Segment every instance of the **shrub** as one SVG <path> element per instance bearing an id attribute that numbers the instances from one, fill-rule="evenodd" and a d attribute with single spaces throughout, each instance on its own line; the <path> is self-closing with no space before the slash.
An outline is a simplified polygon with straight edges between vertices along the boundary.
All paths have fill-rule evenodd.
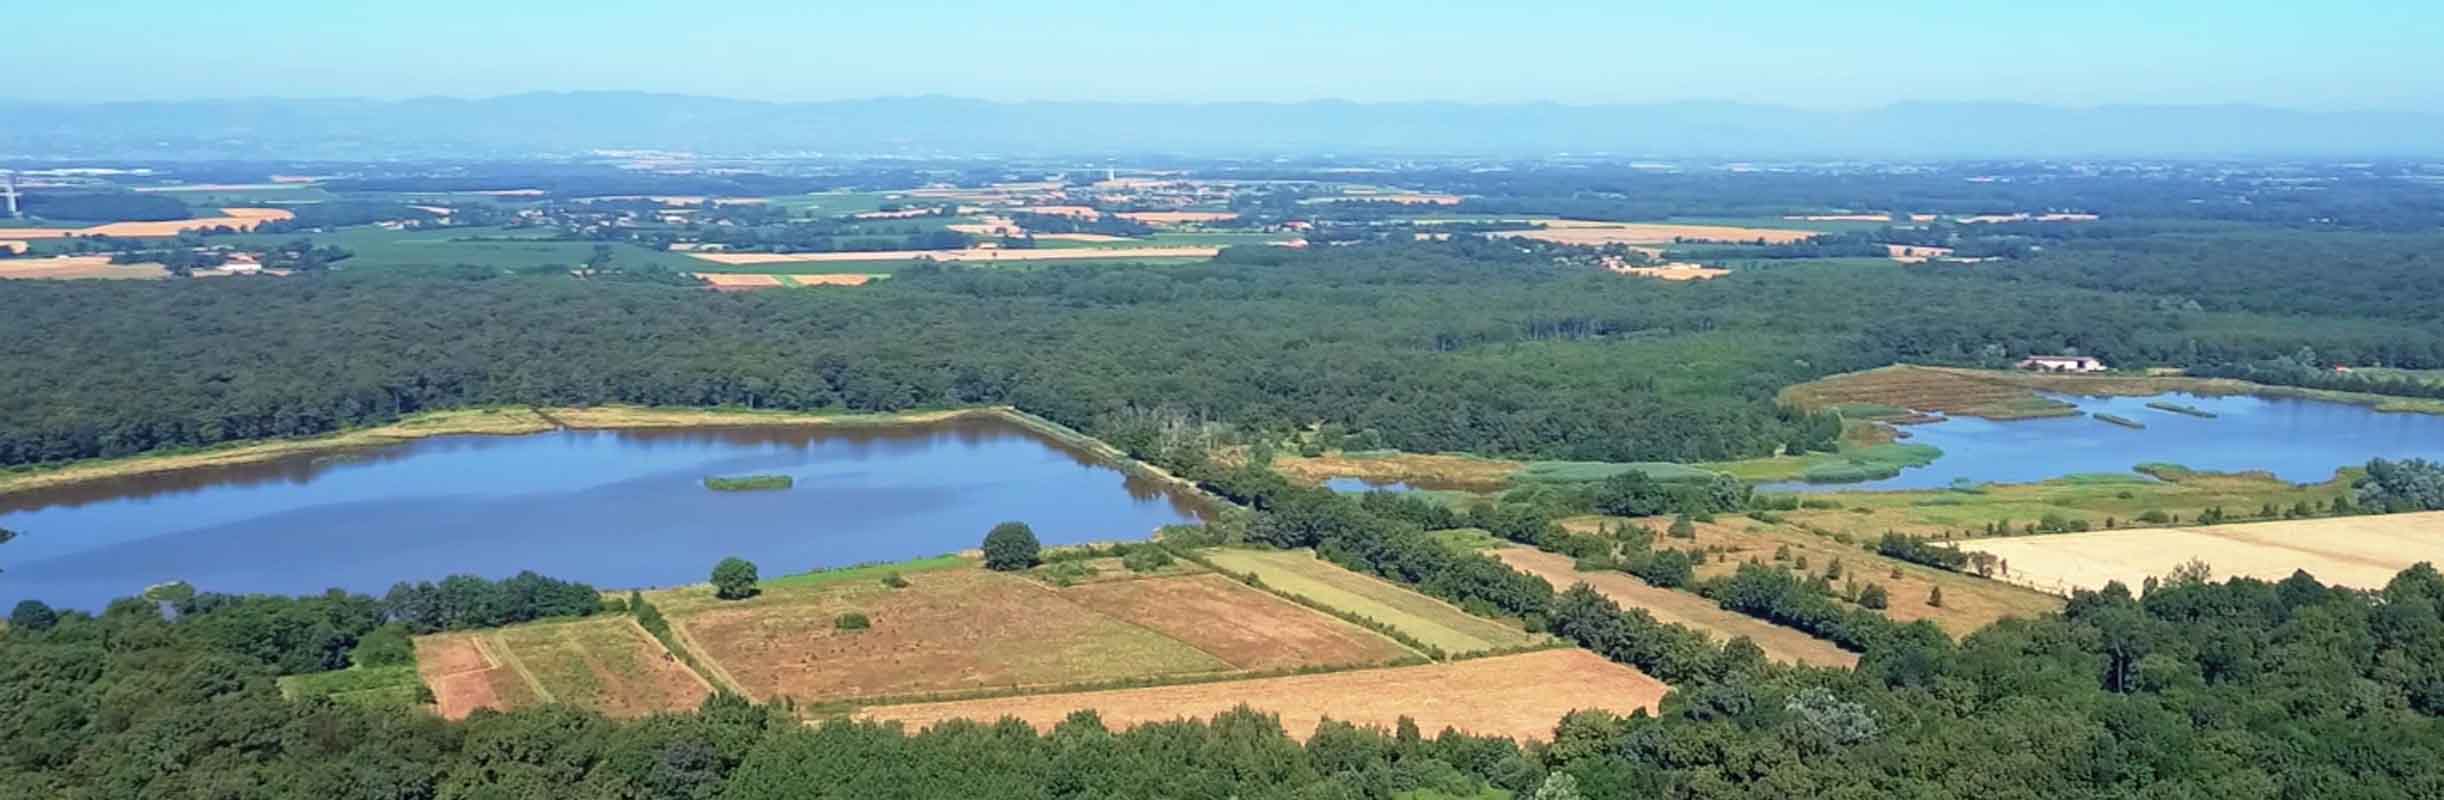
<path id="1" fill-rule="evenodd" d="M 378 627 L 361 637 L 352 652 L 352 662 L 359 667 L 377 667 L 409 665 L 415 661 L 412 643 L 405 624 L 393 622 Z"/>
<path id="2" fill-rule="evenodd" d="M 1123 559 L 1124 565 L 1133 572 L 1144 573 L 1153 572 L 1171 566 L 1174 562 L 1173 556 L 1166 550 L 1160 547 L 1142 547 L 1130 551 Z"/>
<path id="3" fill-rule="evenodd" d="M 737 600 L 752 597 L 757 594 L 758 571 L 754 563 L 735 557 L 724 559 L 715 566 L 711 576 L 717 598 L 725 600 Z"/>
<path id="4" fill-rule="evenodd" d="M 1014 571 L 1028 569 L 1040 563 L 1041 544 L 1029 526 L 1022 522 L 1011 521 L 997 524 L 987 534 L 982 545 L 986 568 L 998 571 Z"/>
<path id="5" fill-rule="evenodd" d="M 1880 584 L 1870 583 L 1861 589 L 1857 598 L 1857 603 L 1864 608 L 1880 610 L 1885 609 L 1889 606 L 1888 592 Z"/>
<path id="6" fill-rule="evenodd" d="M 1694 522 L 1690 516 L 1684 513 L 1677 516 L 1668 528 L 1667 533 L 1671 536 L 1677 538 L 1694 538 L 1695 534 Z"/>
<path id="7" fill-rule="evenodd" d="M 882 585 L 894 589 L 905 588 L 911 584 L 896 570 L 885 574 L 881 579 Z"/>
<path id="8" fill-rule="evenodd" d="M 1940 587 L 1939 586 L 1932 588 L 1927 602 L 1929 606 L 1941 608 L 1943 605 L 1943 596 Z"/>
<path id="9" fill-rule="evenodd" d="M 835 619 L 835 629 L 843 631 L 856 631 L 871 629 L 871 622 L 868 616 L 860 612 L 848 612 L 838 615 Z"/>

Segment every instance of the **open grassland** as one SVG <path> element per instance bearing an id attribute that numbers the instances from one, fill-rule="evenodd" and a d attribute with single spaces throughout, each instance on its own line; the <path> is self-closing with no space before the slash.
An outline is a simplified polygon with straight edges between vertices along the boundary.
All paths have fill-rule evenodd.
<path id="1" fill-rule="evenodd" d="M 1039 687 L 1232 671 L 1233 665 L 1191 645 L 1098 612 L 1065 597 L 1061 591 L 1029 578 L 966 568 L 905 576 L 910 586 L 894 589 L 879 582 L 841 583 L 814 589 L 774 588 L 749 601 L 718 602 L 700 588 L 660 594 L 654 600 L 709 669 L 760 701 L 787 697 L 815 703 L 934 693 Z M 837 631 L 834 618 L 850 611 L 865 614 L 873 625 L 868 630 Z"/>
<path id="2" fill-rule="evenodd" d="M 484 632 L 460 632 L 421 637 L 416 640 L 417 672 L 436 697 L 436 711 L 446 719 L 461 719 L 480 708 L 509 709 L 525 707 L 545 702 L 532 683 L 513 666 Z"/>
<path id="3" fill-rule="evenodd" d="M 1062 590 L 1063 597 L 1100 613 L 1143 627 L 1206 651 L 1239 670 L 1266 671 L 1319 666 L 1375 665 L 1417 655 L 1387 637 L 1315 612 L 1220 575 L 1206 574 L 1167 578 L 1138 578 L 1086 584 Z M 1100 566 L 1108 575 L 1114 565 Z"/>
<path id="4" fill-rule="evenodd" d="M 2060 609 L 2060 600 L 2035 591 L 1882 557 L 1872 551 L 1874 537 L 1856 538 L 1848 542 L 1792 525 L 1766 523 L 1745 517 L 1723 516 L 1712 522 L 1693 522 L 1694 537 L 1685 539 L 1667 537 L 1656 539 L 1655 547 L 1705 550 L 1711 555 L 1694 570 L 1700 579 L 1728 576 L 1748 562 L 1798 569 L 1803 558 L 1807 559 L 1804 572 L 1822 575 L 1838 560 L 1844 575 L 1832 581 L 1837 588 L 1848 580 L 1883 585 L 1891 599 L 1883 614 L 1900 621 L 1930 620 L 1955 636 L 1966 635 L 2006 616 L 2027 617 Z M 1661 517 L 1638 519 L 1585 516 L 1562 520 L 1564 527 L 1576 533 L 1596 533 L 1605 525 L 1638 524 L 1659 532 L 1666 530 L 1673 520 Z M 1938 607 L 1927 602 L 1936 587 L 1943 589 L 1944 603 Z"/>
<path id="5" fill-rule="evenodd" d="M 1542 228 L 1537 230 L 1493 233 L 1494 236 L 1525 238 L 1570 245 L 1665 245 L 1683 241 L 1756 242 L 1779 244 L 1801 241 L 1817 235 L 1816 231 L 1775 228 L 1696 224 L 1601 222 L 1569 220 L 1541 220 Z"/>
<path id="6" fill-rule="evenodd" d="M 1694 593 L 1653 586 L 1633 576 L 1611 570 L 1579 572 L 1569 557 L 1525 547 L 1507 546 L 1494 549 L 1489 553 L 1513 568 L 1535 575 L 1563 590 L 1582 582 L 1626 608 L 1644 609 L 1657 620 L 1703 631 L 1722 641 L 1744 635 L 1759 645 L 1769 658 L 1781 662 L 1844 668 L 1856 665 L 1857 655 L 1800 631 L 1727 610 Z"/>
<path id="7" fill-rule="evenodd" d="M 914 261 L 925 258 L 941 261 L 979 262 L 985 263 L 1072 260 L 1081 258 L 1112 259 L 1209 258 L 1219 253 L 1220 248 L 1211 246 L 1176 246 L 1172 247 L 1089 247 L 1025 249 L 973 248 L 949 250 L 799 253 L 748 253 L 700 252 L 687 254 L 696 259 L 731 266 L 797 263 Z"/>
<path id="8" fill-rule="evenodd" d="M 992 720 L 1011 716 L 1047 730 L 1075 710 L 1092 709 L 1114 728 L 1220 714 L 1243 704 L 1281 717 L 1283 727 L 1295 737 L 1306 739 L 1325 718 L 1390 729 L 1406 716 L 1430 733 L 1448 727 L 1475 734 L 1551 740 L 1555 720 L 1573 710 L 1598 708 L 1625 714 L 1641 709 L 1654 710 L 1670 687 L 1638 671 L 1575 648 L 1416 666 L 1164 687 L 865 708 L 860 716 L 921 727 L 952 719 Z"/>
<path id="9" fill-rule="evenodd" d="M 283 676 L 277 682 L 283 696 L 290 699 L 323 698 L 338 703 L 363 707 L 386 707 L 399 708 L 425 705 L 425 687 L 415 665 L 403 665 L 382 667 L 359 667 L 328 672 Z"/>
<path id="10" fill-rule="evenodd" d="M 40 279 L 59 280 L 82 279 L 158 279 L 168 277 L 168 272 L 157 264 L 137 264 L 125 265 L 111 264 L 109 256 L 89 255 L 85 256 L 57 256 L 45 258 L 22 258 L 0 259 L 0 279 Z"/>
<path id="11" fill-rule="evenodd" d="M 1888 478 L 1899 474 L 1902 469 L 1930 465 L 1941 455 L 1941 449 L 1928 445 L 1899 443 L 1859 444 L 1844 442 L 1836 453 L 1817 452 L 1705 464 L 1706 468 L 1730 474 L 1744 480 L 1759 482 L 1779 481 L 1850 482 Z"/>
<path id="12" fill-rule="evenodd" d="M 2051 516 L 2064 521 L 2083 521 L 2093 528 L 2132 527 L 2140 516 L 2153 511 L 2188 521 L 2210 508 L 2221 507 L 2232 513 L 2254 513 L 2268 503 L 2285 510 L 2304 502 L 2316 508 L 2348 493 L 2357 469 L 2339 471 L 2334 479 L 2318 484 L 2296 485 L 2265 473 L 2200 473 L 2169 465 L 2144 465 L 2147 473 L 2073 475 L 2030 484 L 1987 485 L 1970 491 L 1936 490 L 1830 493 L 1809 498 L 1835 506 L 1782 512 L 1784 519 L 1817 530 L 1869 540 L 1888 530 L 1928 537 L 1983 535 L 1988 525 L 2007 526 L 2015 532 Z"/>
<path id="13" fill-rule="evenodd" d="M 1122 212 L 1115 215 L 1121 218 L 1156 226 L 1172 226 L 1234 220 L 1240 216 L 1235 212 L 1201 211 L 1170 211 L 1166 212 Z"/>
<path id="14" fill-rule="evenodd" d="M 1444 652 L 1457 655 L 1530 645 L 1541 639 L 1517 627 L 1470 614 L 1426 595 L 1322 561 L 1306 551 L 1265 551 L 1226 549 L 1206 552 L 1203 556 L 1218 568 L 1236 574 L 1253 574 L 1268 588 L 1305 598 L 1314 603 L 1373 620 Z"/>
<path id="15" fill-rule="evenodd" d="M 2444 512 L 2378 515 L 2166 529 L 2125 530 L 1983 539 L 1962 542 L 1962 548 L 1996 554 L 2007 568 L 1995 578 L 2064 595 L 2075 589 L 2097 589 L 2114 580 L 2136 591 L 2147 578 L 2166 575 L 2193 558 L 2211 566 L 2214 579 L 2244 576 L 2273 581 L 2304 570 L 2325 584 L 2368 589 L 2381 588 L 2403 569 L 2420 562 L 2444 562 Z"/>
<path id="16" fill-rule="evenodd" d="M 518 625 L 487 633 L 490 642 L 500 647 L 519 674 L 533 682 L 536 693 L 550 701 L 579 706 L 617 717 L 633 717 L 658 712 L 694 709 L 711 693 L 711 687 L 626 616 L 614 616 L 576 621 Z"/>

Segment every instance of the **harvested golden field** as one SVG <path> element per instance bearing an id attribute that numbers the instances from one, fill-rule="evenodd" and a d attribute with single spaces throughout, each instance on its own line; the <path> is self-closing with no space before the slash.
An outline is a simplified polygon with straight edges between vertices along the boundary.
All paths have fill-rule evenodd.
<path id="1" fill-rule="evenodd" d="M 0 279 L 156 279 L 168 277 L 167 271 L 157 264 L 111 265 L 109 256 L 89 255 L 85 256 L 61 256 L 46 258 L 0 259 Z"/>
<path id="2" fill-rule="evenodd" d="M 542 701 L 531 684 L 502 658 L 482 632 L 440 634 L 416 638 L 415 649 L 419 676 L 435 694 L 438 714 L 448 719 L 461 719 L 480 708 L 511 709 L 535 705 Z"/>
<path id="3" fill-rule="evenodd" d="M 1169 211 L 1171 212 L 1122 212 L 1115 215 L 1118 217 L 1151 225 L 1164 226 L 1192 224 L 1236 220 L 1240 215 L 1234 212 Z"/>
<path id="4" fill-rule="evenodd" d="M 668 592 L 654 599 L 712 674 L 758 700 L 791 699 L 818 702 L 945 692 L 1057 686 L 1145 677 L 1229 673 L 1234 666 L 1191 645 L 1088 608 L 1036 579 L 969 568 L 910 575 L 910 587 L 894 589 L 869 581 L 808 588 L 774 587 L 755 599 L 727 603 Z M 849 611 L 868 615 L 870 630 L 837 631 L 834 618 Z"/>
<path id="5" fill-rule="evenodd" d="M 717 263 L 736 265 L 813 262 L 907 261 L 928 258 L 940 261 L 986 262 L 1052 261 L 1057 260 L 1143 258 L 1209 258 L 1221 252 L 1218 246 L 1179 246 L 1172 247 L 1029 249 L 975 248 L 952 250 L 800 253 L 795 254 L 694 252 L 689 256 Z"/>
<path id="6" fill-rule="evenodd" d="M 1850 544 L 1791 525 L 1768 524 L 1743 517 L 1723 516 L 1712 522 L 1695 522 L 1693 539 L 1658 538 L 1656 547 L 1703 549 L 1716 555 L 1695 567 L 1699 579 L 1730 575 L 1748 561 L 1823 575 L 1839 560 L 1844 575 L 1832 581 L 1838 588 L 1846 581 L 1884 586 L 1891 600 L 1884 614 L 1898 621 L 1931 620 L 1953 636 L 1964 636 L 2007 616 L 2027 617 L 2060 609 L 2060 599 L 2028 589 L 1890 559 L 1873 552 L 1871 543 L 1882 531 L 1854 537 Z M 1638 524 L 1659 532 L 1667 529 L 1672 520 L 1661 516 L 1639 519 L 1586 516 L 1562 520 L 1564 527 L 1576 533 L 1598 533 L 1604 525 Z M 1944 603 L 1939 607 L 1927 603 L 1936 587 L 1943 589 Z"/>
<path id="7" fill-rule="evenodd" d="M 772 288 L 780 288 L 785 285 L 778 276 L 765 274 L 700 273 L 695 276 L 709 283 L 713 288 L 723 291 L 747 291 Z"/>
<path id="8" fill-rule="evenodd" d="M 1280 716 L 1285 731 L 1305 740 L 1325 718 L 1390 729 L 1405 715 L 1428 733 L 1448 727 L 1474 734 L 1549 740 L 1556 722 L 1571 710 L 1600 709 L 1626 714 L 1642 708 L 1653 712 L 1670 687 L 1643 673 L 1581 649 L 1570 648 L 1418 666 L 1126 690 L 1027 696 L 867 708 L 859 716 L 921 727 L 951 719 L 993 720 L 1013 716 L 1046 731 L 1076 709 L 1094 709 L 1108 726 L 1119 728 L 1180 719 L 1209 717 L 1243 705 Z"/>
<path id="9" fill-rule="evenodd" d="M 2005 569 L 1997 579 L 2065 595 L 2074 589 L 2096 589 L 2116 580 L 2136 591 L 2148 577 L 2158 577 L 2193 559 L 2208 563 L 2215 579 L 2246 576 L 2274 582 L 2302 569 L 2326 584 L 2368 589 L 2381 588 L 2401 570 L 2420 562 L 2444 562 L 2444 511 L 2164 529 L 2147 529 L 1965 540 L 1962 549 L 1991 553 L 2002 559 Z"/>
<path id="10" fill-rule="evenodd" d="M 878 278 L 888 276 L 869 274 L 818 274 L 816 275 L 789 275 L 784 278 L 798 286 L 857 286 L 866 284 Z"/>
<path id="11" fill-rule="evenodd" d="M 1304 667 L 1377 665 L 1416 655 L 1389 638 L 1292 603 L 1220 575 L 1204 574 L 1175 577 L 1131 579 L 1086 584 L 1060 590 L 1063 597 L 1087 608 L 1174 638 L 1211 654 L 1235 668 L 1256 672 Z M 1100 567 L 1105 570 L 1125 569 L 1113 564 Z"/>
<path id="12" fill-rule="evenodd" d="M 2026 212 L 2020 212 L 2009 214 L 1986 214 L 1957 217 L 1958 222 L 1972 224 L 2036 221 L 2057 222 L 2092 221 L 2099 219 L 2099 215 L 2086 213 L 2052 213 L 2034 214 Z"/>
<path id="13" fill-rule="evenodd" d="M 1750 242 L 1763 241 L 1772 245 L 1801 241 L 1817 235 L 1816 231 L 1707 225 L 1658 223 L 1601 223 L 1565 220 L 1539 220 L 1545 227 L 1540 230 L 1493 233 L 1494 236 L 1526 238 L 1571 245 L 1601 245 L 1614 244 L 1661 245 L 1684 241 Z"/>
<path id="14" fill-rule="evenodd" d="M 171 237 L 182 231 L 224 227 L 246 232 L 267 221 L 294 219 L 294 213 L 284 209 L 236 208 L 222 210 L 224 216 L 155 222 L 118 222 L 80 228 L 20 228 L 4 229 L 11 238 L 23 240 L 101 236 L 126 237 Z"/>
<path id="15" fill-rule="evenodd" d="M 1693 593 L 1653 586 L 1631 575 L 1615 571 L 1579 572 L 1570 557 L 1525 547 L 1497 547 L 1488 553 L 1510 566 L 1546 580 L 1560 590 L 1582 582 L 1625 608 L 1643 609 L 1662 622 L 1682 625 L 1711 634 L 1718 642 L 1742 635 L 1757 643 L 1772 660 L 1789 663 L 1846 668 L 1856 665 L 1859 656 L 1797 630 L 1724 609 L 1714 602 Z"/>
<path id="16" fill-rule="evenodd" d="M 1225 549 L 1204 552 L 1204 557 L 1217 567 L 1235 574 L 1254 574 L 1269 588 L 1300 597 L 1317 604 L 1373 620 L 1445 652 L 1460 655 L 1532 644 L 1542 639 L 1519 626 L 1472 615 L 1452 605 L 1401 586 L 1341 568 L 1303 551 L 1268 551 Z"/>

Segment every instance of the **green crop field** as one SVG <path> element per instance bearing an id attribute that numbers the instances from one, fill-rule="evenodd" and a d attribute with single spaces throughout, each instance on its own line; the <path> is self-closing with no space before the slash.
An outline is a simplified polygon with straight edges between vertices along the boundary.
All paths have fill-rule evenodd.
<path id="1" fill-rule="evenodd" d="M 1303 551 L 1265 551 L 1226 549 L 1209 551 L 1204 556 L 1216 566 L 1232 573 L 1256 575 L 1267 587 L 1306 598 L 1314 603 L 1371 619 L 1451 654 L 1463 654 L 1530 644 L 1537 638 L 1516 627 L 1470 614 L 1426 595 L 1339 567 Z"/>
<path id="2" fill-rule="evenodd" d="M 285 676 L 277 680 L 283 696 L 293 699 L 326 698 L 339 703 L 368 707 L 391 706 L 410 706 L 428 702 L 429 697 L 414 664 L 385 667 L 361 667 L 328 672 Z"/>

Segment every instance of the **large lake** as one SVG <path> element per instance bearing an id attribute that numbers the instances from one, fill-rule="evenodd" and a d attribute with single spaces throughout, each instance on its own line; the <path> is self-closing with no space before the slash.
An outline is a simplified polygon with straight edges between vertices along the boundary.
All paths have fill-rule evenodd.
<path id="1" fill-rule="evenodd" d="M 0 547 L 0 609 L 30 597 L 66 607 L 95 608 L 159 582 L 183 579 L 206 591 L 297 594 L 337 587 L 378 594 L 395 582 L 470 573 L 499 578 L 526 569 L 615 589 L 703 582 L 716 561 L 731 554 L 755 561 L 767 577 L 825 567 L 926 556 L 974 548 L 993 523 L 1023 520 L 1048 544 L 1144 538 L 1162 525 L 1195 521 L 1206 509 L 1202 501 L 1001 419 L 973 417 L 935 424 L 879 427 L 804 426 L 632 431 L 569 431 L 513 437 L 440 437 L 378 448 L 141 476 L 0 495 L 0 526 L 24 535 Z M 786 473 L 797 480 L 792 490 L 717 493 L 701 486 L 703 477 Z"/>
<path id="2" fill-rule="evenodd" d="M 2165 461 L 2207 471 L 2263 470 L 2294 483 L 2325 482 L 2339 467 L 2360 465 L 2376 457 L 2444 459 L 2444 415 L 2378 412 L 2364 406 L 2288 398 L 2248 396 L 2197 396 L 2177 393 L 2148 397 L 2054 397 L 2078 405 L 2084 416 L 2006 421 L 1956 417 L 1929 424 L 1903 426 L 1911 442 L 1939 446 L 1944 454 L 1928 467 L 1905 469 L 1897 478 L 1849 484 L 1775 484 L 1760 488 L 1775 491 L 1826 491 L 1942 488 L 1957 481 L 2023 483 L 2080 473 L 2128 473 L 2136 464 Z M 2165 402 L 2197 408 L 2218 415 L 2211 419 L 2148 408 L 2148 402 Z M 2110 424 L 2091 415 L 2109 413 L 2145 424 L 2144 430 Z"/>

